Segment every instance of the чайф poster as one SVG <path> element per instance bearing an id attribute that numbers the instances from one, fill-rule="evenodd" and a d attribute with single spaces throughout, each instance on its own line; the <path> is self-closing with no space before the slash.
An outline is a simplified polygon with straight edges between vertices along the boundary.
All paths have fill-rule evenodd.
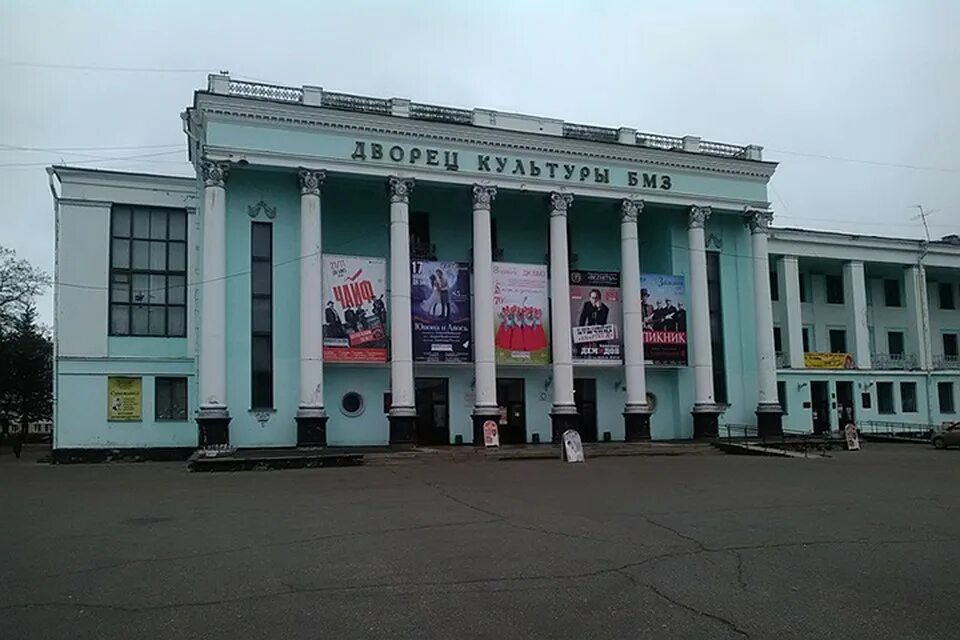
<path id="1" fill-rule="evenodd" d="M 323 255 L 324 312 L 323 337 L 323 356 L 325 361 L 336 362 L 387 362 L 387 313 L 385 297 L 386 281 L 386 265 L 384 259 L 358 256 Z"/>

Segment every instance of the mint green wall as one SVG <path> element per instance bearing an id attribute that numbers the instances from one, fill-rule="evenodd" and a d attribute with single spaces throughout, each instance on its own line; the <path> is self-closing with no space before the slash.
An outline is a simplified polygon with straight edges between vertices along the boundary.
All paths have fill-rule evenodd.
<path id="1" fill-rule="evenodd" d="M 620 245 L 620 213 L 618 200 L 575 199 L 568 213 L 571 252 L 576 255 L 577 260 L 575 266 L 571 254 L 571 267 L 577 269 L 611 271 L 619 272 L 621 268 Z"/>
<path id="2" fill-rule="evenodd" d="M 390 389 L 389 368 L 385 366 L 369 365 L 358 366 L 346 364 L 325 364 L 324 391 L 326 407 L 329 418 L 327 425 L 327 434 L 328 444 L 332 446 L 373 445 L 386 445 L 389 441 L 389 432 L 387 420 L 383 410 L 383 394 Z M 358 416 L 345 416 L 340 409 L 340 399 L 350 391 L 359 393 L 364 398 L 364 411 Z"/>
<path id="3" fill-rule="evenodd" d="M 145 360 L 124 362 L 63 362 L 59 364 L 56 384 L 58 409 L 55 435 L 57 448 L 94 448 L 191 447 L 197 446 L 197 428 L 192 416 L 196 406 L 196 396 L 192 382 L 192 363 L 161 362 L 156 363 Z M 142 376 L 142 420 L 137 422 L 111 422 L 107 421 L 108 375 Z M 184 421 L 155 421 L 155 377 L 159 375 L 179 375 L 190 376 L 188 387 L 188 419 Z"/>
<path id="4" fill-rule="evenodd" d="M 227 274 L 226 327 L 227 349 L 227 400 L 232 419 L 230 426 L 231 443 L 242 447 L 280 445 L 293 446 L 296 441 L 295 415 L 299 401 L 299 232 L 300 200 L 295 178 L 291 174 L 235 169 L 230 175 L 226 198 Z M 250 255 L 250 234 L 252 221 L 271 223 L 273 228 L 274 274 L 273 304 L 274 404 L 276 411 L 263 427 L 251 412 Z M 247 210 L 262 200 L 277 211 L 272 222 L 261 212 L 255 220 L 251 220 Z"/>
<path id="5" fill-rule="evenodd" d="M 548 237 L 549 204 L 546 196 L 539 194 L 518 193 L 500 190 L 492 207 L 492 219 L 495 220 L 498 246 L 503 250 L 502 262 L 508 262 L 546 265 Z"/>
<path id="6" fill-rule="evenodd" d="M 187 338 L 146 337 L 127 337 L 109 336 L 108 341 L 108 354 L 112 357 L 122 357 L 135 356 L 149 358 L 187 357 Z"/>

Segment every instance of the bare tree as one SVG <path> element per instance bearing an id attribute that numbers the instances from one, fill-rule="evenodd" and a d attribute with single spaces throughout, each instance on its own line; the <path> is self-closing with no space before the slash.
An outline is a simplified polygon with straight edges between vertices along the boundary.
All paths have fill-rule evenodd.
<path id="1" fill-rule="evenodd" d="M 43 292 L 50 284 L 50 278 L 44 271 L 36 267 L 25 259 L 18 258 L 15 250 L 0 245 L 0 326 L 9 326 L 12 321 L 21 315 L 28 306 L 32 304 L 35 297 Z"/>

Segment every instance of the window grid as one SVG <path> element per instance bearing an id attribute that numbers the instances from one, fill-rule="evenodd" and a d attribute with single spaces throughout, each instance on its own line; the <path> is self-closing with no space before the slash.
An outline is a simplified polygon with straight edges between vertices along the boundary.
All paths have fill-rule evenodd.
<path id="1" fill-rule="evenodd" d="M 187 377 L 155 377 L 155 420 L 183 421 L 187 420 Z"/>
<path id="2" fill-rule="evenodd" d="M 113 336 L 186 337 L 186 278 L 187 266 L 186 233 L 187 218 L 185 210 L 163 208 L 114 205 L 111 212 L 110 233 L 110 277 L 108 334 Z"/>
<path id="3" fill-rule="evenodd" d="M 251 409 L 273 409 L 273 347 L 272 340 L 273 248 L 272 227 L 271 223 L 253 222 L 251 226 Z"/>

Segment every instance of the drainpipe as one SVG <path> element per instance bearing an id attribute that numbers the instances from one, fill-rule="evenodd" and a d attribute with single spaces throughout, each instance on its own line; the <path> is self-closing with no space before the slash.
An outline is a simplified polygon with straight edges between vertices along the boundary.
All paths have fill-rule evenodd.
<path id="1" fill-rule="evenodd" d="M 57 323 L 59 271 L 59 246 L 60 236 L 59 232 L 60 216 L 60 199 L 54 184 L 55 172 L 54 167 L 46 167 L 49 188 L 53 197 L 55 217 L 55 257 L 53 291 L 54 301 L 52 343 L 52 416 L 53 420 L 52 439 L 52 446 L 55 451 L 58 447 L 58 377 L 58 332 L 56 327 Z"/>

